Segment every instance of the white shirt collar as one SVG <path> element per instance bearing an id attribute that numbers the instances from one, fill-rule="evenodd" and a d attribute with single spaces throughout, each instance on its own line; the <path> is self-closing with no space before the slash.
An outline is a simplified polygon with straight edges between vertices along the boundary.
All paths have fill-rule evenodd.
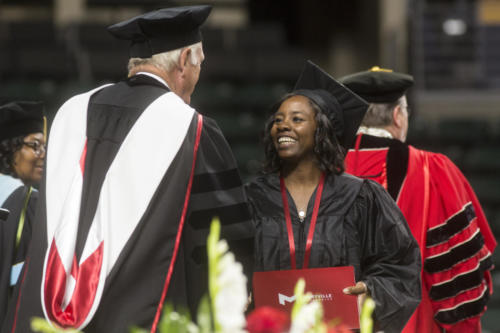
<path id="1" fill-rule="evenodd" d="M 149 72 L 144 72 L 140 71 L 142 72 L 138 72 L 134 75 L 145 75 L 151 77 L 155 79 L 163 84 L 170 90 L 170 89 L 166 81 L 157 75 L 154 74 Z"/>
<path id="2" fill-rule="evenodd" d="M 387 138 L 393 139 L 393 138 L 392 134 L 388 131 L 384 129 L 380 128 L 370 127 L 360 126 L 357 132 L 357 134 L 364 133 L 362 134 L 370 135 L 378 137 Z"/>

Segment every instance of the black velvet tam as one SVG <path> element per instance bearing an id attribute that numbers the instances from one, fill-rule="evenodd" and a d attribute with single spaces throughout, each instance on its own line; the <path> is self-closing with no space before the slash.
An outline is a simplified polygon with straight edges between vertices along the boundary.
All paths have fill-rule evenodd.
<path id="1" fill-rule="evenodd" d="M 305 96 L 314 101 L 326 114 L 332 123 L 337 137 L 341 145 L 347 148 L 351 146 L 356 134 L 358 128 L 368 108 L 368 103 L 332 77 L 314 63 L 308 60 L 295 86 L 295 92 Z"/>
<path id="2" fill-rule="evenodd" d="M 5 139 L 12 138 L 19 136 L 25 136 L 32 133 L 44 132 L 44 104 L 41 102 L 32 102 L 20 101 L 18 102 L 13 102 L 0 106 L 0 141 Z"/>
<path id="3" fill-rule="evenodd" d="M 200 26 L 204 23 L 211 11 L 212 7 L 208 5 L 201 5 L 199 6 L 189 6 L 169 8 L 165 8 L 143 14 L 108 27 L 108 31 L 117 38 L 131 41 L 130 53 L 130 57 L 149 58 L 155 54 L 161 53 L 187 46 L 202 41 Z"/>
<path id="4" fill-rule="evenodd" d="M 364 99 L 370 103 L 390 103 L 394 102 L 404 95 L 409 88 L 413 85 L 414 81 L 412 76 L 387 69 L 383 69 L 376 66 L 369 70 L 356 73 L 340 78 L 341 82 Z"/>

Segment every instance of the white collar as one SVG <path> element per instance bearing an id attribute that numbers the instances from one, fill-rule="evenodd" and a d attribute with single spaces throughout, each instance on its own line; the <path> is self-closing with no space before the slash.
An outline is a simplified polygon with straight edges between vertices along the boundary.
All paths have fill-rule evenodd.
<path id="1" fill-rule="evenodd" d="M 155 79 L 163 84 L 170 90 L 170 89 L 166 81 L 157 75 L 149 72 L 144 72 L 142 71 L 135 74 L 136 75 L 145 75 L 151 77 Z"/>
<path id="2" fill-rule="evenodd" d="M 362 134 L 370 135 L 378 137 L 394 139 L 391 133 L 385 129 L 372 127 L 360 126 L 357 132 L 357 134 L 364 133 Z"/>

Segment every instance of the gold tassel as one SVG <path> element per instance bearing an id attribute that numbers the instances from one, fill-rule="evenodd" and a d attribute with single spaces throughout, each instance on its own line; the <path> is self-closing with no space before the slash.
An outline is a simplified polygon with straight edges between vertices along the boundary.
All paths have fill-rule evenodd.
<path id="1" fill-rule="evenodd" d="M 388 69 L 380 68 L 379 66 L 375 66 L 371 68 L 370 71 L 375 72 L 393 72 L 393 70 L 392 69 Z"/>
<path id="2" fill-rule="evenodd" d="M 45 116 L 43 116 L 43 137 L 46 144 L 47 142 L 47 117 Z"/>

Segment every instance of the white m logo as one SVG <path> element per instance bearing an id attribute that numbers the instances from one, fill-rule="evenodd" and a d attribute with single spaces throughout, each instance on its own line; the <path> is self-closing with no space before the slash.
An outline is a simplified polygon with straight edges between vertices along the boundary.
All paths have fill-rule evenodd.
<path id="1" fill-rule="evenodd" d="M 291 303 L 295 301 L 296 297 L 297 296 L 292 296 L 290 297 L 280 293 L 278 293 L 279 301 L 279 302 L 281 305 L 285 305 L 285 302 L 287 302 Z"/>

